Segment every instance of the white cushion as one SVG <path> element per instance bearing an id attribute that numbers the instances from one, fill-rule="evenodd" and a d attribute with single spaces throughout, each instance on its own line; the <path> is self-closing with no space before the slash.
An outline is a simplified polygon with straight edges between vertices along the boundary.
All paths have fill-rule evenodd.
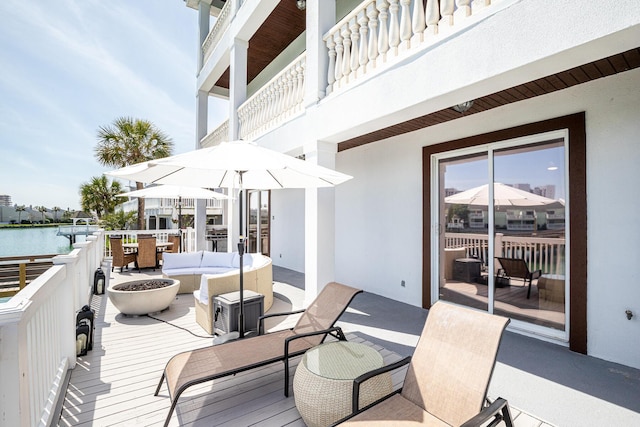
<path id="1" fill-rule="evenodd" d="M 234 253 L 204 251 L 200 267 L 232 267 L 233 263 Z"/>
<path id="2" fill-rule="evenodd" d="M 243 256 L 243 268 L 247 268 L 252 266 L 253 260 L 253 255 L 257 255 L 255 254 L 251 254 L 245 253 Z M 239 268 L 240 266 L 240 256 L 236 251 L 232 254 L 234 255 L 232 264 L 234 268 Z"/>
<path id="3" fill-rule="evenodd" d="M 201 260 L 203 255 L 203 251 L 197 251 L 199 252 L 187 253 L 171 253 L 167 252 L 163 253 L 163 272 L 167 269 L 186 268 L 190 267 L 192 268 L 196 268 L 200 266 Z"/>
<path id="4" fill-rule="evenodd" d="M 164 275 L 171 276 L 176 276 L 183 275 L 181 276 L 200 274 L 196 271 L 199 269 L 192 267 L 172 268 L 166 269 L 168 268 L 163 267 L 162 271 Z"/>

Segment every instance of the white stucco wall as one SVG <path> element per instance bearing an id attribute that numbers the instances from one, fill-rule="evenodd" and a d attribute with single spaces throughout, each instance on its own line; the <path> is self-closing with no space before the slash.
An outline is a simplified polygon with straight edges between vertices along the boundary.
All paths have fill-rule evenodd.
<path id="1" fill-rule="evenodd" d="M 290 190 L 275 190 L 271 192 L 271 256 L 273 264 L 300 272 L 304 272 L 305 255 L 304 190 Z"/>
<path id="2" fill-rule="evenodd" d="M 338 153 L 337 169 L 354 176 L 353 180 L 336 187 L 336 279 L 374 293 L 415 305 L 421 305 L 422 255 L 422 146 L 578 112 L 586 110 L 588 217 L 588 351 L 590 355 L 640 368 L 640 300 L 639 271 L 635 266 L 640 258 L 640 245 L 636 242 L 640 232 L 640 221 L 634 220 L 634 214 L 640 210 L 640 155 L 638 106 L 640 102 L 640 70 L 635 70 L 527 101 L 506 106 L 427 129 Z M 625 309 L 631 309 L 636 315 L 630 322 L 625 315 Z"/>

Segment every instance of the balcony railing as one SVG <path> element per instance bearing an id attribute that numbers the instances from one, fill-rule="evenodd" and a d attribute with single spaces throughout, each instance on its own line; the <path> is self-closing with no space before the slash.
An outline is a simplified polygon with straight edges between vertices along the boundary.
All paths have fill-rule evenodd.
<path id="1" fill-rule="evenodd" d="M 205 62 L 209 57 L 233 19 L 238 9 L 236 6 L 240 0 L 228 0 L 223 7 L 212 29 L 209 33 L 202 45 L 203 57 Z"/>
<path id="2" fill-rule="evenodd" d="M 417 1 L 405 0 L 365 0 L 323 36 L 328 50 L 329 63 L 327 76 L 328 80 L 327 94 L 346 86 L 376 69 L 395 62 L 411 52 L 439 41 L 445 35 L 459 30 L 464 26 L 466 18 L 478 13 L 485 7 L 491 5 L 491 0 L 437 0 Z"/>
<path id="3" fill-rule="evenodd" d="M 524 259 L 531 268 L 540 269 L 546 274 L 565 274 L 564 264 L 566 243 L 565 238 L 546 238 L 526 236 L 506 236 L 501 233 L 496 233 L 495 244 L 496 256 Z M 479 258 L 486 267 L 488 264 L 488 248 L 489 238 L 488 234 L 464 233 L 445 233 L 445 248 L 466 248 L 466 256 Z"/>
<path id="4" fill-rule="evenodd" d="M 88 304 L 92 290 L 94 270 L 101 264 L 103 249 L 102 232 L 87 237 L 87 241 L 74 244 L 74 250 L 67 255 L 60 255 L 53 258 L 54 265 L 9 300 L 0 304 L 0 368 L 2 374 L 0 408 L 2 425 L 18 426 L 52 425 L 56 404 L 64 395 L 63 385 L 67 370 L 74 367 L 76 362 L 75 314 L 83 305 Z"/>
<path id="5" fill-rule="evenodd" d="M 229 120 L 226 120 L 213 131 L 205 136 L 201 141 L 200 148 L 202 148 L 214 146 L 224 141 L 228 141 L 229 137 Z"/>
<path id="6" fill-rule="evenodd" d="M 300 110 L 304 93 L 304 82 L 306 62 L 306 51 L 274 77 L 257 92 L 243 103 L 238 110 L 238 115 L 240 124 L 239 137 L 245 139 L 251 139 L 261 134 L 287 119 Z"/>
<path id="7" fill-rule="evenodd" d="M 182 230 L 175 229 L 153 230 L 116 230 L 104 232 L 104 251 L 102 255 L 106 258 L 111 258 L 112 256 L 110 246 L 107 242 L 112 235 L 117 235 L 122 237 L 123 244 L 134 243 L 138 241 L 138 234 L 150 234 L 156 238 L 158 242 L 169 242 L 169 235 L 181 234 L 182 238 L 181 252 L 196 252 L 195 231 L 193 228 L 187 228 Z"/>

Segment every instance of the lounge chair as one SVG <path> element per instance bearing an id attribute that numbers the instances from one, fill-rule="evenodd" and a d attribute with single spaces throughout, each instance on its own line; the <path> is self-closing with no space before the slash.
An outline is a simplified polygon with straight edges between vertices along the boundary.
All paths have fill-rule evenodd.
<path id="1" fill-rule="evenodd" d="M 222 344 L 180 353 L 171 358 L 165 368 L 155 393 L 157 397 L 165 377 L 171 401 L 171 407 L 164 426 L 168 424 L 180 396 L 185 390 L 191 386 L 280 361 L 284 361 L 284 395 L 289 396 L 289 358 L 302 354 L 307 350 L 323 342 L 328 333 L 340 340 L 346 340 L 340 328 L 333 326 L 356 295 L 363 291 L 334 282 L 327 284 L 307 309 L 288 313 L 281 313 L 262 316 L 259 321 L 258 330 L 262 334 L 262 321 L 266 318 L 299 313 L 303 313 L 296 324 L 292 329 L 270 333 L 228 342 Z"/>
<path id="2" fill-rule="evenodd" d="M 513 425 L 507 401 L 501 398 L 486 406 L 486 395 L 494 368 L 501 338 L 509 319 L 437 301 L 429 311 L 426 323 L 413 356 L 405 358 L 398 362 L 362 375 L 354 380 L 352 403 L 354 412 L 334 425 L 344 426 L 412 426 L 417 425 L 440 426 L 464 426 L 495 425 L 504 420 L 508 427 Z M 377 375 L 403 366 L 409 364 L 402 389 L 362 409 L 358 409 L 360 384 Z"/>
<path id="3" fill-rule="evenodd" d="M 530 271 L 526 262 L 524 259 L 495 257 L 500 262 L 501 268 L 498 272 L 496 281 L 500 278 L 505 278 L 509 280 L 513 278 L 523 280 L 524 286 L 528 286 L 527 299 L 531 298 L 530 297 L 532 281 L 538 279 L 542 274 L 541 270 Z"/>

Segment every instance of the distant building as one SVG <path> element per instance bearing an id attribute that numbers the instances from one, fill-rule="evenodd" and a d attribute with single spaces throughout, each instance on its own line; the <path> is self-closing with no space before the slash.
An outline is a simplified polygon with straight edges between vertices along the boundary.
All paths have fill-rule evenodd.
<path id="1" fill-rule="evenodd" d="M 520 190 L 528 192 L 532 192 L 530 184 L 526 183 L 520 183 L 511 185 L 513 187 Z"/>
<path id="2" fill-rule="evenodd" d="M 0 206 L 12 206 L 11 196 L 9 195 L 0 195 Z"/>
<path id="3" fill-rule="evenodd" d="M 544 185 L 546 186 L 536 187 L 533 192 L 538 195 L 552 199 L 555 199 L 555 185 Z"/>

